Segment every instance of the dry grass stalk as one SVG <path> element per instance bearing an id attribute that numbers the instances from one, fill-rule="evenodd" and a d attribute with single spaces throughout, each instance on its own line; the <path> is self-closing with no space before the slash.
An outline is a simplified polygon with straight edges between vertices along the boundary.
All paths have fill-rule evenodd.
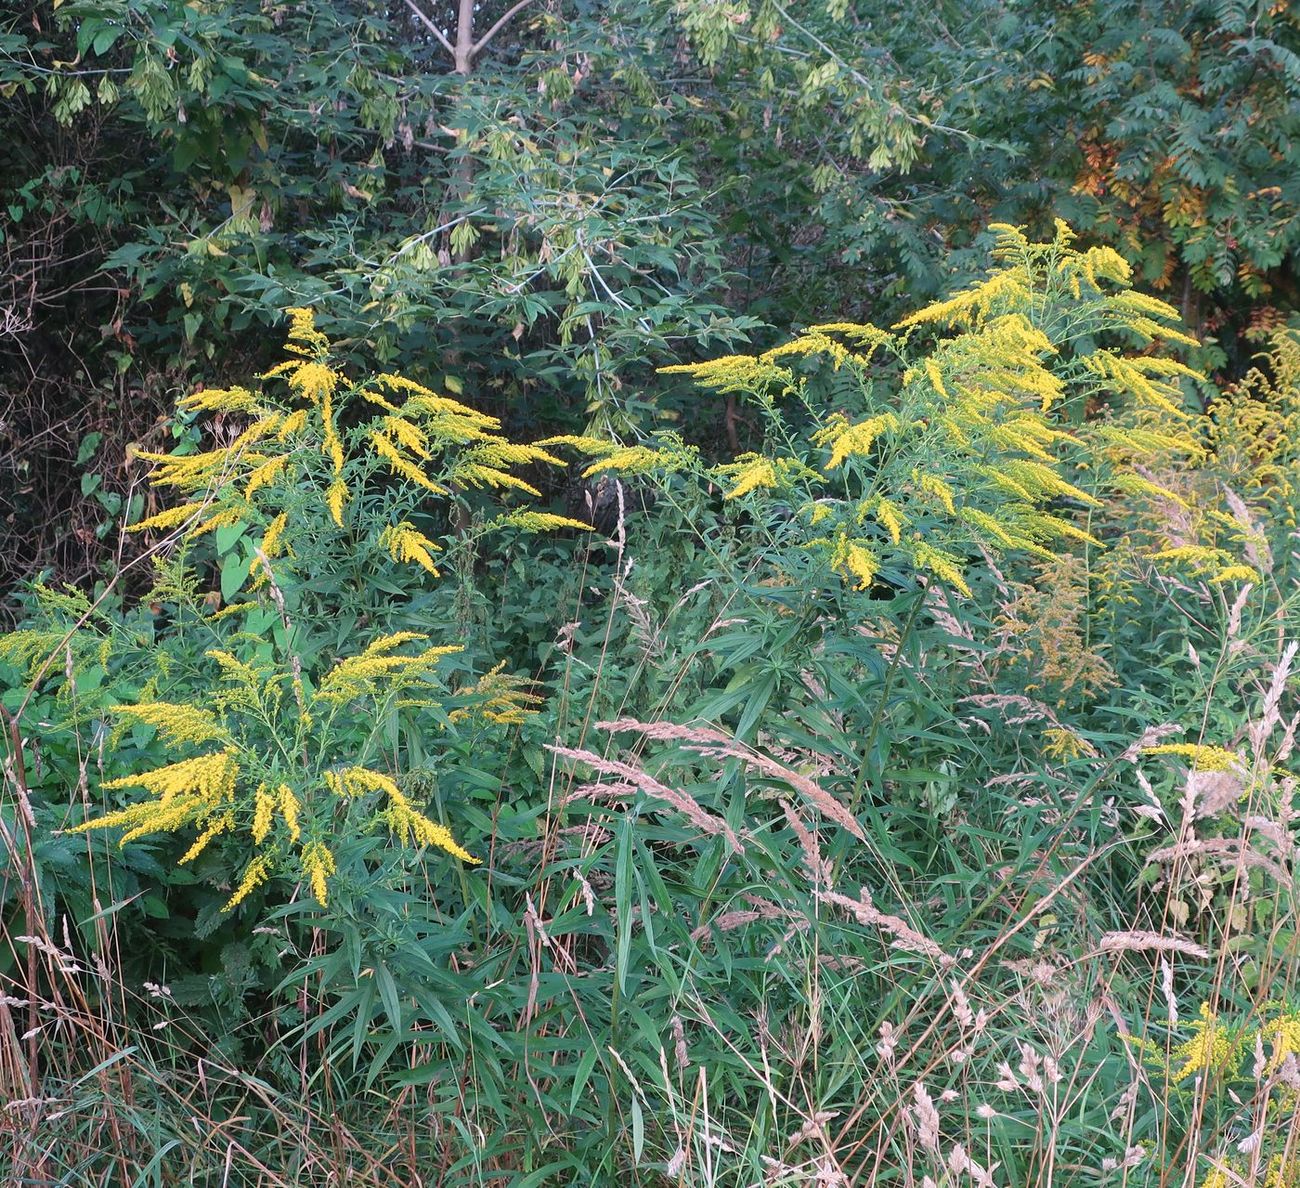
<path id="1" fill-rule="evenodd" d="M 1189 805 L 1196 818 L 1203 819 L 1216 816 L 1238 803 L 1245 795 L 1246 787 L 1239 775 L 1231 771 L 1188 771 L 1186 786 Z"/>
<path id="2" fill-rule="evenodd" d="M 876 928 L 892 938 L 892 947 L 921 954 L 946 964 L 956 964 L 937 943 L 920 933 L 899 917 L 883 913 L 874 907 L 869 891 L 865 887 L 860 889 L 860 898 L 856 900 L 835 891 L 822 891 L 817 893 L 817 900 L 842 908 L 863 925 Z"/>
<path id="3" fill-rule="evenodd" d="M 1212 956 L 1204 947 L 1186 938 L 1165 935 L 1148 931 L 1129 931 L 1125 932 L 1111 932 L 1103 935 L 1099 947 L 1100 952 L 1156 952 L 1167 953 L 1174 952 L 1207 960 Z"/>
<path id="4" fill-rule="evenodd" d="M 804 858 L 805 867 L 814 888 L 830 888 L 832 884 L 831 864 L 822 856 L 816 834 L 808 829 L 789 803 L 782 800 L 781 805 L 787 820 L 800 843 Z"/>
<path id="5" fill-rule="evenodd" d="M 719 931 L 726 932 L 734 931 L 761 920 L 771 920 L 788 921 L 794 918 L 791 912 L 780 906 L 752 895 L 746 895 L 743 899 L 752 906 L 746 909 L 734 909 L 721 913 L 710 922 L 700 925 L 692 931 L 691 938 L 698 943 L 708 937 L 713 927 L 717 927 Z"/>
<path id="6" fill-rule="evenodd" d="M 1286 646 L 1274 670 L 1258 719 L 1248 726 L 1247 731 L 1257 764 L 1267 762 L 1266 749 L 1267 741 L 1281 719 L 1280 706 L 1300 643 L 1293 641 Z"/>
<path id="7" fill-rule="evenodd" d="M 687 750 L 717 759 L 735 758 L 753 770 L 786 784 L 803 794 L 814 807 L 859 840 L 866 841 L 864 832 L 852 813 L 814 780 L 750 748 L 721 732 L 708 727 L 676 725 L 668 722 L 646 723 L 626 718 L 611 722 L 597 722 L 597 728 L 613 733 L 634 732 L 650 740 L 682 742 Z"/>
<path id="8" fill-rule="evenodd" d="M 1164 723 L 1147 727 L 1137 739 L 1127 747 L 1120 757 L 1123 762 L 1136 763 L 1140 760 L 1147 749 L 1160 744 L 1169 737 L 1183 733 L 1183 727 L 1176 723 Z"/>
<path id="9" fill-rule="evenodd" d="M 737 835 L 727 822 L 704 809 L 690 797 L 661 783 L 645 772 L 628 764 L 605 758 L 589 751 L 547 744 L 546 748 L 558 756 L 586 764 L 601 773 L 621 777 L 622 783 L 616 786 L 621 795 L 630 786 L 666 803 L 680 813 L 693 825 L 706 835 L 723 837 L 734 854 L 744 849 Z M 599 790 L 601 786 L 596 785 L 583 791 L 589 792 Z"/>
<path id="10" fill-rule="evenodd" d="M 1246 502 L 1232 489 L 1225 486 L 1223 490 L 1223 496 L 1234 517 L 1243 529 L 1243 553 L 1247 562 L 1261 574 L 1271 574 L 1274 567 L 1273 558 L 1266 536 L 1256 523 Z"/>
<path id="11" fill-rule="evenodd" d="M 1237 838 L 1217 838 L 1203 839 L 1189 838 L 1174 845 L 1152 852 L 1147 859 L 1147 863 L 1166 863 L 1189 857 L 1200 856 L 1221 860 L 1225 864 L 1231 866 L 1238 864 L 1267 871 L 1273 878 L 1283 885 L 1290 886 L 1292 879 L 1290 874 L 1275 860 L 1254 850 L 1242 840 Z"/>

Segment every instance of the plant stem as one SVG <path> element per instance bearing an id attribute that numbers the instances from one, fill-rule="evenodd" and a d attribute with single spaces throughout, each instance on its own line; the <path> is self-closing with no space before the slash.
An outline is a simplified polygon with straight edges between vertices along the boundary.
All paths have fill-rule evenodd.
<path id="1" fill-rule="evenodd" d="M 928 587 L 924 587 L 920 591 L 909 612 L 885 677 L 881 693 L 868 730 L 862 753 L 862 758 L 848 806 L 851 813 L 855 813 L 865 785 L 867 769 L 894 679 L 906 646 L 920 610 L 926 599 Z"/>

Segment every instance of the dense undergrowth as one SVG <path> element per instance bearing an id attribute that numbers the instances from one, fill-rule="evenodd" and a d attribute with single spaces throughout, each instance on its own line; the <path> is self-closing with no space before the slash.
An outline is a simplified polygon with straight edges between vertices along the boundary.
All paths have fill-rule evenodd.
<path id="1" fill-rule="evenodd" d="M 1130 289 L 1127 264 L 1107 248 L 1078 249 L 1062 225 L 1048 244 L 999 226 L 986 279 L 887 328 L 836 322 L 767 352 L 685 368 L 704 390 L 737 397 L 761 450 L 714 465 L 682 438 L 508 440 L 489 416 L 395 374 L 359 375 L 342 365 L 306 310 L 291 311 L 288 358 L 253 385 L 185 398 L 130 531 L 147 534 L 151 590 L 129 599 L 122 573 L 96 593 L 34 588 L 20 629 L 0 639 L 7 744 L 1 822 L 7 858 L 0 1036 L 6 1184 L 952 1185 L 1291 1184 L 1300 1181 L 1294 695 L 1300 616 L 1293 556 L 1300 337 L 1281 329 L 1248 379 L 1220 393 L 1178 358 L 1190 345 L 1173 309 Z M 612 532 L 593 532 L 537 503 L 538 470 L 569 464 L 612 495 Z"/>

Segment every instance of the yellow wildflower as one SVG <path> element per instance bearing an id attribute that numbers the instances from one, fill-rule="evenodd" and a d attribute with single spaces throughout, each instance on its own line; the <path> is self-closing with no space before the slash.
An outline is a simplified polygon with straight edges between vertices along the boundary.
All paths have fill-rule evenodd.
<path id="1" fill-rule="evenodd" d="M 848 541 L 845 547 L 842 563 L 842 567 L 856 579 L 855 588 L 859 590 L 868 589 L 874 580 L 878 567 L 877 559 L 871 551 L 858 541 Z"/>
<path id="2" fill-rule="evenodd" d="M 270 458 L 256 466 L 249 476 L 245 489 L 243 497 L 245 501 L 251 500 L 252 496 L 262 488 L 271 485 L 282 474 L 292 457 L 289 453 Z"/>
<path id="3" fill-rule="evenodd" d="M 408 521 L 403 521 L 399 524 L 384 529 L 379 538 L 380 546 L 386 549 L 394 560 L 405 563 L 414 562 L 426 569 L 433 577 L 441 576 L 431 557 L 432 551 L 440 551 L 441 546 L 420 532 Z"/>
<path id="4" fill-rule="evenodd" d="M 175 527 L 205 511 L 208 505 L 203 502 L 192 502 L 162 511 L 127 528 L 127 532 L 138 532 L 148 530 L 162 530 Z"/>
<path id="5" fill-rule="evenodd" d="M 218 752 L 181 761 L 138 775 L 126 776 L 104 782 L 100 787 L 107 789 L 141 787 L 159 797 L 160 803 L 164 804 L 179 796 L 190 795 L 209 804 L 218 804 L 229 798 L 239 773 L 238 755 L 232 747 Z M 77 826 L 77 831 L 105 826 L 107 818 Z"/>
<path id="6" fill-rule="evenodd" d="M 691 376 L 698 384 L 722 394 L 737 392 L 758 392 L 774 385 L 789 389 L 794 383 L 794 374 L 767 358 L 739 355 L 731 355 L 697 364 L 674 365 L 660 368 L 660 374 L 683 374 Z"/>
<path id="7" fill-rule="evenodd" d="M 1144 753 L 1151 755 L 1175 755 L 1189 759 L 1193 770 L 1199 772 L 1219 772 L 1228 771 L 1240 766 L 1242 761 L 1236 753 L 1220 747 L 1186 743 L 1172 743 L 1153 746 L 1144 748 Z"/>
<path id="8" fill-rule="evenodd" d="M 1149 559 L 1153 561 L 1169 560 L 1187 564 L 1195 568 L 1203 568 L 1221 565 L 1222 554 L 1220 550 L 1202 545 L 1184 545 L 1171 547 L 1149 554 Z"/>
<path id="9" fill-rule="evenodd" d="M 778 481 L 777 470 L 772 460 L 751 452 L 741 456 L 734 462 L 718 468 L 720 474 L 730 478 L 736 485 L 723 496 L 727 500 L 737 499 L 757 489 L 777 487 Z"/>
<path id="10" fill-rule="evenodd" d="M 369 434 L 368 439 L 375 452 L 381 457 L 393 472 L 426 489 L 435 494 L 447 494 L 446 489 L 435 483 L 407 458 L 403 457 L 397 446 L 380 431 L 374 431 Z"/>
<path id="11" fill-rule="evenodd" d="M 240 770 L 237 753 L 232 747 L 215 753 L 181 761 L 143 774 L 106 781 L 100 786 L 106 790 L 128 787 L 143 787 L 155 797 L 73 827 L 68 832 L 86 832 L 98 829 L 123 827 L 126 831 L 119 840 L 119 847 L 145 834 L 172 831 L 192 821 L 204 821 L 231 801 Z"/>
<path id="12" fill-rule="evenodd" d="M 953 489 L 945 480 L 935 475 L 925 474 L 914 468 L 911 475 L 913 481 L 923 494 L 938 501 L 951 516 L 956 514 Z"/>
<path id="13" fill-rule="evenodd" d="M 831 456 L 823 468 L 826 472 L 835 469 L 848 457 L 868 455 L 876 439 L 883 434 L 898 431 L 900 422 L 894 413 L 882 413 L 855 424 L 849 424 L 841 418 L 838 422 L 829 422 L 827 428 L 814 435 L 814 443 L 831 446 Z"/>
<path id="14" fill-rule="evenodd" d="M 300 802 L 290 787 L 286 784 L 280 784 L 276 793 L 280 813 L 285 822 L 292 842 L 297 843 L 300 839 L 301 831 L 299 822 L 300 810 Z"/>
<path id="15" fill-rule="evenodd" d="M 277 431 L 277 440 L 282 441 L 306 428 L 308 421 L 308 414 L 306 409 L 299 409 L 287 416 Z"/>
<path id="16" fill-rule="evenodd" d="M 337 527 L 343 528 L 343 507 L 349 496 L 349 490 L 345 482 L 341 479 L 336 479 L 329 488 L 326 494 L 326 505 Z"/>
<path id="17" fill-rule="evenodd" d="M 404 843 L 410 841 L 442 850 L 467 863 L 476 864 L 480 861 L 456 843 L 450 831 L 444 826 L 431 820 L 413 808 L 409 801 L 394 785 L 389 795 L 389 807 L 384 815 L 391 829 Z"/>
<path id="18" fill-rule="evenodd" d="M 248 512 L 247 508 L 241 505 L 220 509 L 190 531 L 189 538 L 195 539 L 211 531 L 240 523 Z"/>
<path id="19" fill-rule="evenodd" d="M 901 510 L 892 502 L 880 496 L 876 501 L 874 515 L 877 521 L 888 532 L 892 542 L 896 545 L 900 543 L 901 533 L 905 520 Z"/>
<path id="20" fill-rule="evenodd" d="M 299 353 L 313 353 L 328 349 L 329 344 L 326 336 L 315 328 L 313 310 L 300 307 L 295 307 L 285 310 L 291 321 L 291 326 L 287 336 L 289 342 L 293 345 L 289 348 Z"/>
<path id="21" fill-rule="evenodd" d="M 1092 745 L 1073 730 L 1066 727 L 1047 727 L 1044 733 L 1043 753 L 1052 758 L 1068 762 L 1081 756 L 1096 756 L 1096 750 Z"/>
<path id="22" fill-rule="evenodd" d="M 972 591 L 962 575 L 961 564 L 958 558 L 923 541 L 918 540 L 913 543 L 912 548 L 913 559 L 918 568 L 927 569 L 967 597 L 972 596 Z"/>
<path id="23" fill-rule="evenodd" d="M 645 446 L 619 447 L 583 470 L 583 477 L 588 478 L 600 472 L 605 471 L 632 474 L 650 474 L 668 467 L 673 459 L 671 454 Z"/>
<path id="24" fill-rule="evenodd" d="M 404 643 L 427 638 L 420 633 L 399 632 L 374 640 L 361 654 L 340 660 L 322 679 L 317 696 L 326 701 L 344 701 L 376 691 L 379 682 L 384 680 L 402 682 L 416 679 L 424 674 L 438 659 L 463 650 L 458 644 L 432 647 L 415 656 L 400 656 L 388 654 Z"/>
<path id="25" fill-rule="evenodd" d="M 111 707 L 112 712 L 135 719 L 155 728 L 163 742 L 170 745 L 201 744 L 211 741 L 229 742 L 229 732 L 213 714 L 196 706 L 185 703 L 148 702 L 131 705 L 122 704 Z"/>
<path id="26" fill-rule="evenodd" d="M 448 716 L 451 721 L 458 721 L 476 713 L 490 721 L 509 725 L 520 724 L 531 714 L 537 712 L 533 707 L 541 702 L 541 698 L 521 688 L 528 683 L 527 679 L 503 672 L 507 661 L 501 661 L 463 693 L 474 699 L 473 705 L 452 710 Z"/>
<path id="27" fill-rule="evenodd" d="M 333 369 L 323 363 L 308 361 L 295 366 L 288 378 L 289 387 L 303 398 L 317 405 L 332 395 L 342 377 Z"/>
<path id="28" fill-rule="evenodd" d="M 265 784 L 259 784 L 255 794 L 255 810 L 250 832 L 255 844 L 261 845 L 271 831 L 277 801 L 270 793 Z"/>
<path id="29" fill-rule="evenodd" d="M 259 545 L 259 550 L 262 555 L 269 559 L 278 556 L 281 551 L 281 541 L 288 519 L 287 513 L 282 512 L 271 521 L 266 530 Z M 261 560 L 255 556 L 249 567 L 249 573 L 255 572 Z"/>
<path id="30" fill-rule="evenodd" d="M 246 868 L 242 880 L 234 893 L 224 906 L 223 911 L 230 911 L 246 899 L 250 893 L 269 878 L 270 864 L 268 856 L 260 854 L 253 858 Z"/>
<path id="31" fill-rule="evenodd" d="M 495 526 L 512 527 L 531 532 L 556 530 L 569 528 L 587 531 L 592 530 L 592 525 L 573 518 L 549 513 L 527 510 L 516 510 L 498 517 L 491 523 Z"/>
<path id="32" fill-rule="evenodd" d="M 397 783 L 389 776 L 366 768 L 350 767 L 338 771 L 324 773 L 327 784 L 336 794 L 343 798 L 353 798 L 371 792 L 382 792 L 390 797 L 400 794 Z"/>
<path id="33" fill-rule="evenodd" d="M 395 415 L 384 419 L 384 431 L 406 450 L 426 461 L 431 460 L 432 455 L 428 448 L 428 437 L 424 431 L 399 415 Z"/>
<path id="34" fill-rule="evenodd" d="M 232 831 L 234 827 L 234 817 L 229 813 L 224 813 L 198 835 L 197 839 L 178 861 L 178 865 L 184 865 L 196 859 L 213 839 L 223 833 Z"/>
<path id="35" fill-rule="evenodd" d="M 1009 548 L 1020 548 L 1033 543 L 1019 536 L 1014 535 L 1009 531 L 1009 527 L 991 515 L 976 508 L 967 507 L 962 510 L 962 518 L 999 544 Z"/>
<path id="36" fill-rule="evenodd" d="M 192 393 L 181 398 L 178 403 L 181 408 L 194 412 L 252 412 L 258 409 L 255 395 L 247 389 L 236 386 L 228 389 L 206 389 Z"/>
<path id="37" fill-rule="evenodd" d="M 327 906 L 328 898 L 327 879 L 336 872 L 335 860 L 330 850 L 321 841 L 313 841 L 302 847 L 300 861 L 303 873 L 310 883 L 314 895 L 321 906 Z"/>
<path id="38" fill-rule="evenodd" d="M 524 480 L 500 468 L 486 463 L 472 452 L 459 459 L 448 476 L 450 481 L 463 488 L 489 487 L 499 489 L 517 489 L 534 496 L 540 496 L 540 491 Z"/>
<path id="39" fill-rule="evenodd" d="M 1264 1026 L 1260 1031 L 1261 1040 L 1271 1046 L 1272 1051 L 1265 1069 L 1267 1075 L 1276 1072 L 1290 1056 L 1300 1056 L 1300 1013 L 1293 1011 L 1286 1011 Z"/>
<path id="40" fill-rule="evenodd" d="M 1198 1073 L 1216 1073 L 1225 1071 L 1231 1064 L 1238 1047 L 1224 1025 L 1204 1002 L 1199 1009 L 1199 1019 L 1191 1023 L 1193 1034 L 1187 1041 L 1173 1049 L 1170 1055 L 1170 1065 L 1180 1065 L 1173 1074 L 1176 1082 Z"/>
<path id="41" fill-rule="evenodd" d="M 1257 570 L 1247 564 L 1237 564 L 1223 568 L 1209 580 L 1211 584 L 1222 584 L 1232 582 L 1240 582 L 1260 583 L 1261 577 Z"/>
<path id="42" fill-rule="evenodd" d="M 924 365 L 926 375 L 937 394 L 946 399 L 950 397 L 944 384 L 938 363 L 932 358 L 926 358 Z"/>

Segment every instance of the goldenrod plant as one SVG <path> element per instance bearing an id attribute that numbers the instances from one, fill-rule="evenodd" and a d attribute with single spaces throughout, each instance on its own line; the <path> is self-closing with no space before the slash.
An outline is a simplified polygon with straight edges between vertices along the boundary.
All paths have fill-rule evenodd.
<path id="1" fill-rule="evenodd" d="M 921 573 L 968 597 L 971 559 L 1014 552 L 1051 560 L 1061 550 L 1100 546 L 1106 506 L 1135 492 L 1174 498 L 1150 473 L 1194 461 L 1204 454 L 1195 394 L 1205 379 L 1170 351 L 1195 346 L 1172 305 L 1131 290 L 1131 271 L 1119 254 L 1106 247 L 1077 248 L 1070 228 L 1058 220 L 1053 240 L 1033 243 L 1019 227 L 994 224 L 993 266 L 984 279 L 901 320 L 890 329 L 848 322 L 824 323 L 769 351 L 665 368 L 717 393 L 737 393 L 757 409 L 766 428 L 764 449 L 700 473 L 723 487 L 726 500 L 755 498 L 791 507 L 801 528 L 800 548 L 820 552 L 845 581 L 864 590 L 882 573 Z M 1237 576 L 1232 555 L 1213 548 L 1199 557 L 1221 581 Z M 597 464 L 617 469 L 653 463 L 643 447 L 642 456 L 615 455 Z M 1153 561 L 1181 561 L 1180 551 L 1152 549 Z"/>
<path id="2" fill-rule="evenodd" d="M 1290 528 L 1296 524 L 1294 464 L 1300 432 L 1300 330 L 1281 327 L 1269 332 L 1264 349 L 1248 373 L 1210 403 L 1206 428 L 1207 447 L 1213 451 L 1227 483 L 1249 498 L 1262 500 L 1272 513 L 1283 518 Z"/>
<path id="3" fill-rule="evenodd" d="M 1294 487 L 1284 339 L 1229 408 L 1180 361 L 1192 349 L 1171 308 L 1134 294 L 1115 256 L 1058 228 L 1044 240 L 1001 227 L 984 277 L 889 329 L 829 320 L 782 346 L 675 371 L 737 401 L 735 452 L 683 422 L 672 435 L 600 439 L 554 419 L 524 453 L 441 379 L 352 378 L 306 314 L 292 314 L 291 358 L 240 394 L 232 387 L 179 419 L 177 452 L 149 459 L 184 511 L 151 506 L 152 586 L 129 571 L 109 591 L 34 590 L 23 629 L 0 640 L 5 736 L 0 842 L 19 876 L 0 887 L 11 959 L 0 950 L 0 1084 L 11 1091 L 0 1177 L 58 1182 L 69 1166 L 114 1183 L 154 1164 L 157 1179 L 277 1184 L 728 1185 L 1278 1188 L 1297 1181 L 1297 703 L 1300 609 L 1284 493 Z M 594 541 L 501 473 L 537 488 L 544 453 L 623 493 L 613 539 Z"/>
<path id="4" fill-rule="evenodd" d="M 320 675 L 304 673 L 300 665 L 268 666 L 216 648 L 205 653 L 213 668 L 206 703 L 153 701 L 109 707 L 125 727 L 135 722 L 154 729 L 171 756 L 202 750 L 156 769 L 104 781 L 101 792 L 141 788 L 151 796 L 83 822 L 72 831 L 121 830 L 118 846 L 155 834 L 189 832 L 198 835 L 178 861 L 190 864 L 218 837 L 236 840 L 247 856 L 240 880 L 224 907 L 231 910 L 276 874 L 306 884 L 322 906 L 328 902 L 328 880 L 337 868 L 329 840 L 342 824 L 364 829 L 367 821 L 385 825 L 401 842 L 437 848 L 470 863 L 479 861 L 455 842 L 446 826 L 427 818 L 389 773 L 361 765 L 355 731 L 340 731 L 339 717 L 358 716 L 377 725 L 394 704 L 430 706 L 438 688 L 432 680 L 437 661 L 460 650 L 457 646 L 432 646 L 405 655 L 398 649 L 425 641 L 413 632 L 380 637 L 358 654 L 340 660 Z M 383 808 L 369 811 L 377 793 Z"/>
<path id="5" fill-rule="evenodd" d="M 128 531 L 161 533 L 178 552 L 162 565 L 148 602 L 172 607 L 207 644 L 182 674 L 171 670 L 165 651 L 154 657 L 136 700 L 102 705 L 117 740 L 126 730 L 152 731 L 168 762 L 155 768 L 103 779 L 96 794 L 111 800 L 71 832 L 116 831 L 119 847 L 164 833 L 188 839 L 179 864 L 195 864 L 218 840 L 238 870 L 224 910 L 236 909 L 261 885 L 282 877 L 326 904 L 338 865 L 334 837 L 384 826 L 398 842 L 479 862 L 403 785 L 412 747 L 401 742 L 420 730 L 422 762 L 438 754 L 434 738 L 484 726 L 518 726 L 539 701 L 501 662 L 457 691 L 440 678 L 437 663 L 464 652 L 462 643 L 437 643 L 414 629 L 383 631 L 368 641 L 331 628 L 346 572 L 330 573 L 330 560 L 380 554 L 406 569 L 413 588 L 420 570 L 437 579 L 444 545 L 430 533 L 452 525 L 428 506 L 479 489 L 539 494 L 517 468 L 559 463 L 544 447 L 514 444 L 500 434 L 498 420 L 393 373 L 349 380 L 307 308 L 289 310 L 288 358 L 261 376 L 259 388 L 204 389 L 180 400 L 181 415 L 212 416 L 211 431 L 226 428 L 226 439 L 198 452 L 137 453 L 152 466 L 152 486 L 177 491 L 184 501 L 131 525 Z M 84 617 L 69 633 L 59 626 L 13 633 L 0 645 L 0 658 L 25 663 L 38 679 L 48 671 L 50 653 L 67 647 L 69 682 L 93 659 L 103 671 L 114 661 L 114 639 L 89 635 Z M 586 529 L 584 522 L 535 508 L 501 507 L 479 517 L 471 532 Z M 204 600 L 199 577 L 208 536 L 216 539 L 216 564 L 206 570 L 219 587 Z M 353 624 L 392 615 L 367 595 L 350 612 Z M 46 611 L 89 611 L 89 602 L 46 591 Z M 245 585 L 243 601 L 221 603 Z"/>
<path id="6" fill-rule="evenodd" d="M 516 472 L 523 465 L 560 465 L 560 460 L 540 446 L 512 443 L 500 433 L 500 421 L 402 376 L 386 373 L 349 380 L 308 308 L 289 309 L 288 358 L 263 374 L 258 391 L 239 386 L 198 391 L 180 400 L 181 413 L 211 414 L 239 425 L 228 442 L 199 452 L 162 454 L 139 451 L 135 456 L 153 465 L 151 485 L 175 490 L 187 501 L 154 513 L 129 527 L 132 532 L 179 530 L 189 542 L 214 531 L 246 525 L 261 529 L 246 567 L 258 586 L 266 579 L 266 561 L 292 566 L 296 549 L 308 550 L 307 527 L 318 538 L 324 509 L 335 530 L 347 532 L 350 549 L 370 541 L 397 562 L 418 565 L 437 577 L 434 557 L 443 547 L 409 519 L 409 511 L 430 497 L 450 499 L 481 488 L 538 496 L 538 489 Z M 582 522 L 548 513 L 505 510 L 490 526 L 512 526 L 525 531 L 588 527 Z"/>

